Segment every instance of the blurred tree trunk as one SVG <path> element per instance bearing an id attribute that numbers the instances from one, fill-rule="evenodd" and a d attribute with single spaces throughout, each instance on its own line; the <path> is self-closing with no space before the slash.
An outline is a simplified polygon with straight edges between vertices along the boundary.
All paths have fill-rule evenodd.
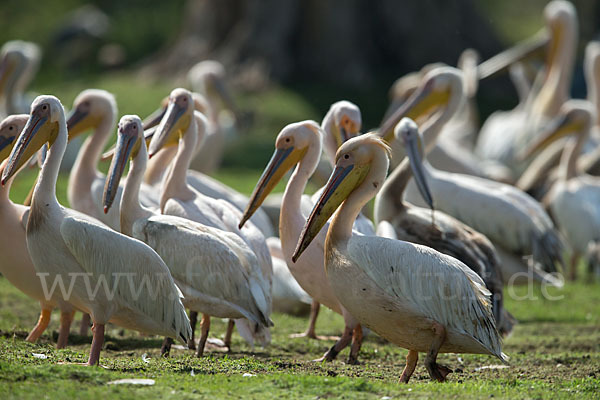
<path id="1" fill-rule="evenodd" d="M 167 75 L 184 73 L 197 62 L 210 58 L 223 62 L 228 70 L 243 74 L 253 70 L 271 79 L 305 78 L 359 87 L 368 85 L 382 73 L 398 76 L 403 73 L 420 68 L 424 63 L 440 61 L 454 65 L 461 51 L 468 47 L 477 49 L 484 58 L 502 49 L 489 24 L 484 20 L 471 0 L 421 0 L 407 1 L 385 0 L 372 1 L 364 0 L 189 0 L 185 9 L 181 33 L 175 43 L 164 49 L 149 65 L 146 70 L 156 74 Z"/>

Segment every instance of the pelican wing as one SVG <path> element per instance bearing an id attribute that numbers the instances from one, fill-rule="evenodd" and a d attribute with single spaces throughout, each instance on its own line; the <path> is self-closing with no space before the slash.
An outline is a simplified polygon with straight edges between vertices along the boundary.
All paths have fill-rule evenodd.
<path id="1" fill-rule="evenodd" d="M 493 354 L 502 359 L 506 359 L 501 350 L 501 342 L 492 313 L 490 294 L 480 277 L 459 261 L 425 246 L 378 237 L 354 236 L 348 242 L 348 254 L 358 266 L 362 267 L 365 273 L 388 295 L 397 298 L 415 311 L 444 325 L 475 338 Z"/>
<path id="2" fill-rule="evenodd" d="M 270 293 L 264 293 L 264 278 L 255 255 L 240 237 L 232 233 L 205 226 L 183 218 L 163 215 L 157 215 L 147 219 L 139 220 L 133 225 L 133 236 L 145 242 L 159 253 L 169 267 L 173 277 L 188 296 L 209 297 L 214 300 L 228 305 L 256 323 L 270 324 L 268 316 Z"/>
<path id="3" fill-rule="evenodd" d="M 93 221 L 75 216 L 67 216 L 62 221 L 60 231 L 65 244 L 83 269 L 92 275 L 95 280 L 106 279 L 107 287 L 114 289 L 114 300 L 123 307 L 131 309 L 154 321 L 175 337 L 179 337 L 186 341 L 191 335 L 191 328 L 181 300 L 181 293 L 175 284 L 167 267 L 155 251 L 140 241 L 123 235 Z"/>

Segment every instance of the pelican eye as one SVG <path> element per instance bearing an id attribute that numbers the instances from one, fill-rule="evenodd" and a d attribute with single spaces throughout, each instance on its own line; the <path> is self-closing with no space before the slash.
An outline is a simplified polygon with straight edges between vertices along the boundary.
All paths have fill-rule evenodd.
<path id="1" fill-rule="evenodd" d="M 347 154 L 345 154 L 344 157 L 344 159 L 348 159 L 351 157 Z"/>
<path id="2" fill-rule="evenodd" d="M 286 138 L 286 142 L 290 143 L 288 142 L 290 142 L 290 138 Z"/>

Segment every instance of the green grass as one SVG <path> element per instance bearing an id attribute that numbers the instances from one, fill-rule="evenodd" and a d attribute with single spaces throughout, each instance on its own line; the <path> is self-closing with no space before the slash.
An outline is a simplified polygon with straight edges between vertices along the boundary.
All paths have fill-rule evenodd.
<path id="1" fill-rule="evenodd" d="M 289 338 L 289 334 L 305 329 L 306 319 L 280 314 L 274 314 L 273 342 L 270 347 L 252 349 L 234 333 L 233 353 L 228 354 L 209 349 L 204 358 L 198 359 L 189 351 L 174 350 L 170 359 L 159 358 L 160 338 L 144 336 L 112 326 L 108 327 L 105 347 L 102 352 L 100 368 L 90 368 L 73 364 L 86 362 L 91 338 L 72 335 L 69 350 L 55 350 L 53 345 L 57 335 L 58 314 L 54 312 L 50 327 L 37 344 L 24 343 L 23 338 L 35 322 L 39 308 L 36 303 L 13 288 L 4 278 L 0 278 L 0 398 L 55 398 L 68 397 L 91 398 L 100 394 L 117 398 L 140 396 L 147 398 L 201 398 L 205 397 L 260 398 L 312 398 L 341 397 L 350 398 L 415 397 L 420 398 L 442 396 L 449 398 L 566 398 L 575 395 L 580 398 L 594 398 L 600 388 L 600 306 L 598 286 L 580 283 L 569 285 L 558 293 L 566 296 L 561 300 L 545 303 L 541 300 L 519 301 L 508 299 L 507 307 L 520 321 L 512 335 L 505 341 L 504 350 L 511 358 L 509 368 L 497 369 L 479 367 L 499 365 L 498 361 L 488 356 L 474 355 L 440 355 L 440 361 L 455 370 L 446 384 L 431 383 L 421 362 L 409 385 L 398 385 L 397 381 L 407 352 L 373 335 L 368 336 L 361 351 L 361 365 L 352 366 L 342 363 L 348 351 L 340 353 L 339 360 L 329 364 L 313 363 L 312 359 L 321 355 L 333 342 Z M 328 310 L 322 310 L 317 326 L 318 334 L 338 335 L 343 325 L 342 317 Z M 124 378 L 155 379 L 155 386 L 107 385 L 110 381 Z M 225 329 L 224 321 L 215 320 L 211 326 L 211 337 L 222 336 Z M 33 358 L 33 353 L 45 354 L 47 359 Z M 517 295 L 526 296 L 526 288 L 519 288 Z M 143 353 L 150 358 L 147 363 L 142 360 Z"/>

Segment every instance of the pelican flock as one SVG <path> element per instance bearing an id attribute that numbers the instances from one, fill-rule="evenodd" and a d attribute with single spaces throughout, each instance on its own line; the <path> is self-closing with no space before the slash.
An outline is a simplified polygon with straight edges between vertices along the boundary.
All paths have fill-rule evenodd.
<path id="1" fill-rule="evenodd" d="M 364 134 L 360 105 L 341 98 L 323 112 L 321 124 L 311 119 L 284 122 L 278 134 L 271 132 L 274 151 L 249 197 L 216 179 L 226 149 L 249 118 L 238 108 L 223 65 L 208 59 L 195 65 L 187 75 L 191 88 L 174 88 L 164 99 L 159 109 L 143 121 L 138 115 L 119 115 L 119 109 L 128 109 L 110 91 L 88 88 L 76 97 L 69 113 L 54 95 L 39 95 L 32 100 L 25 92 L 39 66 L 41 53 L 36 44 L 11 40 L 0 49 L 0 227 L 0 275 L 40 305 L 40 316 L 25 340 L 35 342 L 45 334 L 54 308 L 61 310 L 57 348 L 66 348 L 75 311 L 84 312 L 80 334 L 86 336 L 91 320 L 93 336 L 87 365 L 99 365 L 107 323 L 164 338 L 161 354 L 168 357 L 176 339 L 199 357 L 207 353 L 212 319 L 223 318 L 228 322 L 221 350 L 231 351 L 234 326 L 254 353 L 256 346 L 280 345 L 272 338 L 282 314 L 309 315 L 305 332 L 291 335 L 299 340 L 335 340 L 329 349 L 314 361 L 331 362 L 349 346 L 348 364 L 357 364 L 365 336 L 374 334 L 408 351 L 400 382 L 409 383 L 421 352 L 431 380 L 447 381 L 452 368 L 437 363 L 438 353 L 486 354 L 508 364 L 502 345 L 518 322 L 505 301 L 505 287 L 523 284 L 561 287 L 576 278 L 580 257 L 600 276 L 600 43 L 591 41 L 584 52 L 588 99 L 571 99 L 570 90 L 577 59 L 578 23 L 576 8 L 568 1 L 553 0 L 544 7 L 545 31 L 481 64 L 476 50 L 466 48 L 455 67 L 435 62 L 400 78 L 392 85 L 390 104 L 379 127 Z M 520 98 L 513 111 L 496 111 L 480 124 L 477 96 L 480 80 L 509 70 Z M 68 207 L 57 200 L 57 182 L 68 142 L 88 132 L 68 176 Z M 41 166 L 29 200 L 19 205 L 8 198 L 12 182 L 21 178 L 20 170 Z M 321 305 L 342 316 L 338 337 L 317 335 L 317 321 Z M 273 194 L 278 183 L 287 180 L 283 195 Z M 195 325 L 201 317 L 199 341 L 195 341 Z M 546 61 L 536 64 L 531 60 L 543 53 Z M 322 187 L 311 194 L 307 190 L 313 183 Z M 116 134 L 116 144 L 108 152 L 106 148 Z M 101 161 L 111 159 L 108 169 Z"/>

